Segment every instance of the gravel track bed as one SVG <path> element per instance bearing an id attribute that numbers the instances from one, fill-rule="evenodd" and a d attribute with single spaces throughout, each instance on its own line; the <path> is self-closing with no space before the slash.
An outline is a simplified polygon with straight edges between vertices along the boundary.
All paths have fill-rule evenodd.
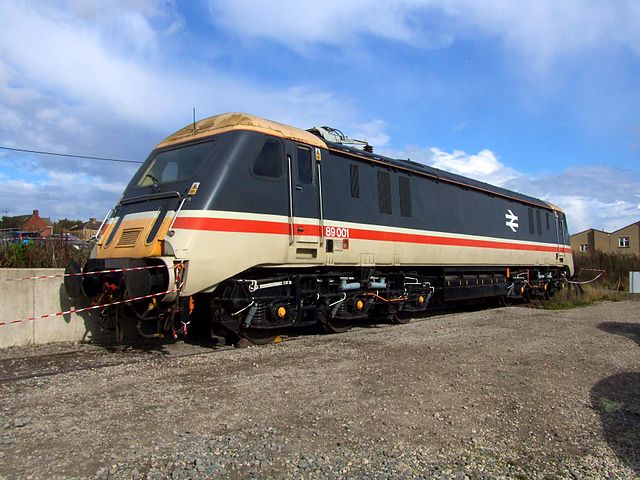
<path id="1" fill-rule="evenodd" d="M 40 372 L 45 375 L 0 383 L 0 478 L 381 478 L 491 479 L 496 478 L 636 478 L 640 473 L 640 302 L 628 301 L 565 311 L 550 311 L 513 307 L 437 316 L 405 325 L 357 329 L 341 335 L 297 337 L 296 341 L 251 348 L 211 350 L 182 342 L 156 348 L 121 348 L 65 344 L 0 350 L 1 378 Z"/>

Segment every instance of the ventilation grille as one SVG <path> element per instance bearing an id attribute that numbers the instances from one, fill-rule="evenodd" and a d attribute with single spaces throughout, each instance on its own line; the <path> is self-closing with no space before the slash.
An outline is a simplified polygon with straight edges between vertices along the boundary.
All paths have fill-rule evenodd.
<path id="1" fill-rule="evenodd" d="M 409 177 L 399 177 L 400 206 L 401 215 L 405 217 L 412 217 L 411 189 L 411 185 Z"/>
<path id="2" fill-rule="evenodd" d="M 351 164 L 350 167 L 350 180 L 351 198 L 360 198 L 359 177 L 359 166 Z"/>
<path id="3" fill-rule="evenodd" d="M 379 209 L 380 213 L 387 214 L 392 214 L 391 197 L 391 185 L 390 174 L 386 172 L 378 171 L 377 173 L 378 185 L 378 189 Z"/>
<path id="4" fill-rule="evenodd" d="M 138 239 L 144 228 L 140 227 L 138 228 L 132 228 L 124 229 L 117 243 L 116 248 L 124 248 L 131 247 L 135 246 Z"/>

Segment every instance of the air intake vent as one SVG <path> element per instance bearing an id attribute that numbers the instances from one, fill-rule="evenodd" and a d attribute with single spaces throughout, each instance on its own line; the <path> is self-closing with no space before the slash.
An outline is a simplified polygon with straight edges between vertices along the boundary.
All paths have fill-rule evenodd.
<path id="1" fill-rule="evenodd" d="M 117 243 L 116 248 L 124 248 L 131 247 L 135 246 L 138 239 L 144 228 L 140 227 L 138 228 L 132 228 L 124 229 Z"/>

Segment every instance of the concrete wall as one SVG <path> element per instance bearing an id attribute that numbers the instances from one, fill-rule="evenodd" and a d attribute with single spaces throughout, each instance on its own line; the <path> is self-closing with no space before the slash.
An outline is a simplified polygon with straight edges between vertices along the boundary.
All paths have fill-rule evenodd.
<path id="1" fill-rule="evenodd" d="M 71 314 L 34 320 L 26 320 L 27 318 L 69 310 L 74 307 L 73 302 L 69 300 L 65 292 L 62 278 L 13 281 L 5 280 L 24 277 L 59 274 L 63 273 L 63 269 L 0 269 L 0 321 L 25 320 L 19 323 L 0 326 L 0 347 L 67 341 L 83 341 L 104 339 L 103 334 L 95 314 Z"/>

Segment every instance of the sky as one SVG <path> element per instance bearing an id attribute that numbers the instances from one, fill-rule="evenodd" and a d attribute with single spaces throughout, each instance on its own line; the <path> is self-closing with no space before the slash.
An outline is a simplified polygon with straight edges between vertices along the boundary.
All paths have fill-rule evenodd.
<path id="1" fill-rule="evenodd" d="M 367 139 L 379 154 L 414 160 L 543 199 L 565 209 L 572 234 L 591 227 L 611 231 L 640 220 L 640 3 L 636 0 L 512 0 L 334 0 L 230 1 L 208 0 L 66 0 L 56 1 L 2 0 L 0 12 L 0 146 L 142 161 L 161 139 L 191 122 L 194 108 L 198 119 L 226 112 L 246 112 L 302 128 L 328 124 L 355 138 Z M 117 200 L 137 167 L 131 164 L 36 155 L 0 150 L 0 215 L 21 215 L 36 209 L 50 219 L 103 217 Z"/>

